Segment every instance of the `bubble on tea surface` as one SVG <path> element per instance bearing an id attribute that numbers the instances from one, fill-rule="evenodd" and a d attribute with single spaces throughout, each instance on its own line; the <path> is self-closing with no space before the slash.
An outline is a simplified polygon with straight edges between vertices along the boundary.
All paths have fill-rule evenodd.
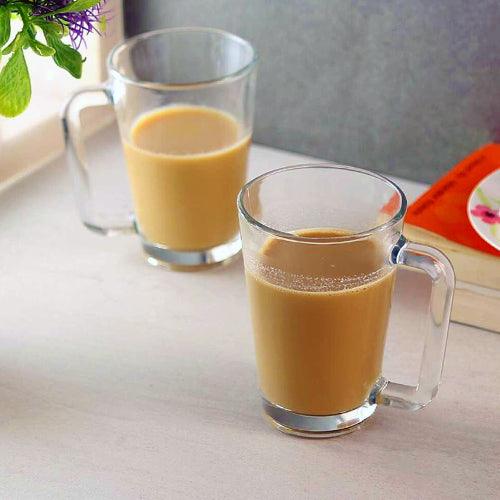
<path id="1" fill-rule="evenodd" d="M 276 267 L 264 263 L 258 258 L 246 256 L 245 259 L 246 270 L 258 278 L 276 286 L 299 291 L 312 292 L 323 292 L 344 291 L 349 289 L 353 289 L 367 285 L 379 279 L 391 271 L 386 266 L 382 267 L 369 273 L 363 273 L 337 277 L 300 274 L 288 272 Z"/>

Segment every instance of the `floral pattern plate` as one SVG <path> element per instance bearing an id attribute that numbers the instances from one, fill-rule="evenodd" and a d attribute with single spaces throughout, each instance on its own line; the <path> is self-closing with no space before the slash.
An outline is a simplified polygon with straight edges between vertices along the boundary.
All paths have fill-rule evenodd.
<path id="1" fill-rule="evenodd" d="M 479 234 L 481 238 L 498 250 L 500 250 L 500 168 L 499 168 L 479 182 L 472 192 L 469 198 L 467 211 L 469 220 L 475 231 Z"/>

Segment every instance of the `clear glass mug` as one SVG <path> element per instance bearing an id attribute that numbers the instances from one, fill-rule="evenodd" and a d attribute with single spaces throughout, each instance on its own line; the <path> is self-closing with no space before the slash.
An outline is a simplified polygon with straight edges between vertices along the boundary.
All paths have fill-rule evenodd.
<path id="1" fill-rule="evenodd" d="M 375 411 L 378 404 L 410 410 L 420 409 L 432 400 L 437 392 L 443 366 L 454 285 L 454 271 L 446 256 L 434 248 L 407 241 L 401 232 L 407 205 L 405 195 L 397 185 L 381 175 L 360 169 L 332 164 L 289 166 L 269 172 L 247 183 L 237 197 L 245 267 L 254 334 L 258 372 L 265 416 L 280 430 L 297 435 L 311 437 L 330 437 L 354 430 Z M 432 280 L 432 291 L 429 304 L 430 328 L 426 335 L 418 383 L 415 387 L 386 380 L 381 373 L 386 331 L 390 310 L 396 265 L 408 266 L 424 271 Z"/>
<path id="2" fill-rule="evenodd" d="M 136 36 L 115 47 L 108 58 L 109 81 L 102 85 L 85 89 L 73 95 L 62 113 L 68 162 L 73 178 L 82 221 L 89 228 L 105 235 L 135 231 L 139 234 L 148 262 L 152 264 L 166 264 L 176 269 L 190 269 L 224 261 L 241 251 L 241 243 L 234 201 L 246 178 L 247 155 L 252 134 L 256 69 L 256 53 L 248 42 L 227 32 L 208 28 L 174 28 L 155 31 Z M 81 114 L 86 108 L 113 104 L 117 119 L 125 156 L 135 214 L 122 206 L 109 207 L 112 194 L 110 189 L 103 191 L 103 170 L 111 169 L 109 165 L 90 166 L 85 150 L 85 138 L 90 132 L 81 124 Z"/>

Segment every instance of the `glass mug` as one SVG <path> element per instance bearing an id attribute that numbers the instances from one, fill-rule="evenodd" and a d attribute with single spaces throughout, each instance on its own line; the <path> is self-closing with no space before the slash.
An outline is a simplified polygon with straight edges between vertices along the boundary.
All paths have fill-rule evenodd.
<path id="1" fill-rule="evenodd" d="M 186 269 L 225 261 L 240 251 L 241 243 L 234 200 L 246 179 L 247 158 L 252 132 L 256 70 L 256 53 L 248 42 L 227 32 L 208 28 L 174 28 L 155 31 L 133 37 L 113 49 L 108 59 L 109 80 L 103 85 L 85 89 L 73 95 L 62 114 L 69 168 L 73 175 L 81 217 L 87 227 L 105 235 L 133 231 L 139 233 L 148 263 L 165 264 L 177 269 Z M 84 139 L 88 131 L 82 126 L 80 114 L 85 108 L 113 104 L 117 119 L 124 152 L 134 208 L 134 216 L 126 209 L 108 209 L 110 193 L 99 199 L 99 172 L 92 170 L 86 161 Z M 100 169 L 110 168 L 100 164 Z"/>
<path id="2" fill-rule="evenodd" d="M 267 173 L 247 183 L 237 197 L 245 267 L 253 327 L 258 371 L 265 415 L 278 429 L 292 434 L 309 437 L 330 437 L 354 430 L 375 411 L 378 404 L 413 410 L 422 408 L 436 396 L 442 372 L 454 285 L 454 270 L 445 255 L 433 248 L 407 241 L 401 232 L 407 205 L 405 195 L 398 186 L 381 175 L 356 168 L 331 164 L 287 166 Z M 398 264 L 423 270 L 433 280 L 429 311 L 431 326 L 426 336 L 418 384 L 412 386 L 386 380 L 381 374 L 386 331 L 390 312 L 395 269 Z"/>

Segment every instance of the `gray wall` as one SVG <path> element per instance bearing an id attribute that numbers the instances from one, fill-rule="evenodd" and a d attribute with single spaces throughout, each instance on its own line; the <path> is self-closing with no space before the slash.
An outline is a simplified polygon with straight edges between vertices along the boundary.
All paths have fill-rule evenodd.
<path id="1" fill-rule="evenodd" d="M 166 26 L 210 26 L 226 29 L 250 40 L 260 53 L 260 62 L 255 129 L 255 141 L 261 143 L 382 171 L 413 179 L 432 181 L 469 152 L 486 142 L 500 138 L 500 10 L 498 0 L 287 0 L 125 0 L 127 35 Z"/>

